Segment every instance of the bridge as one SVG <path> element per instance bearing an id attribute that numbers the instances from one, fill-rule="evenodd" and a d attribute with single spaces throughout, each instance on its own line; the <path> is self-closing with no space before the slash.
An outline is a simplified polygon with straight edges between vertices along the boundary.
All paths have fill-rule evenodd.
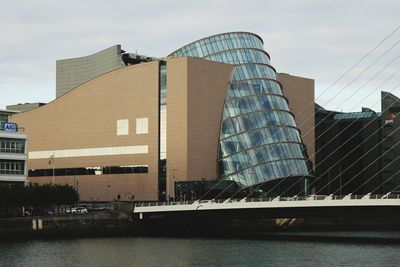
<path id="1" fill-rule="evenodd" d="M 267 218 L 271 219 L 278 218 L 382 218 L 400 218 L 400 194 L 393 194 L 389 193 L 384 195 L 375 195 L 371 194 L 363 195 L 316 195 L 287 197 L 265 198 L 223 199 L 192 201 L 168 202 L 145 202 L 136 204 L 133 213 L 133 219 L 138 220 L 148 221 L 155 220 L 183 220 L 187 219 L 192 220 L 210 220 L 248 218 Z"/>

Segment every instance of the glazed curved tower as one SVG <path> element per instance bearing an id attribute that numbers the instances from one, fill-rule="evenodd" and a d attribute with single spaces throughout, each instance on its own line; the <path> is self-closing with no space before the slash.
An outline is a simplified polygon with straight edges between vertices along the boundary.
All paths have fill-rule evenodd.
<path id="1" fill-rule="evenodd" d="M 311 171 L 307 163 L 308 159 L 293 115 L 289 109 L 288 102 L 282 92 L 282 87 L 278 80 L 275 69 L 270 65 L 270 59 L 268 53 L 264 51 L 262 39 L 256 34 L 245 32 L 231 32 L 212 36 L 196 41 L 181 48 L 169 55 L 171 57 L 196 57 L 235 65 L 234 71 L 230 81 L 223 112 L 220 129 L 220 153 L 218 158 L 219 174 L 221 178 L 235 181 L 242 187 L 252 186 L 270 181 L 292 176 L 299 177 L 306 177 L 310 175 Z"/>

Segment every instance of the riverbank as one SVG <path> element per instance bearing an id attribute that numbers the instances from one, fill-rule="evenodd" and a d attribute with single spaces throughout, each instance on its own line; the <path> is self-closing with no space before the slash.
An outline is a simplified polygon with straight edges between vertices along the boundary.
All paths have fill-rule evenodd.
<path id="1" fill-rule="evenodd" d="M 129 234 L 132 229 L 132 224 L 126 215 L 118 214 L 111 212 L 104 211 L 80 215 L 42 216 L 28 217 L 5 219 L 0 219 L 0 239 L 27 238 L 54 238 L 77 237 L 118 236 L 120 235 Z"/>
<path id="2" fill-rule="evenodd" d="M 145 221 L 130 219 L 128 213 L 109 211 L 101 211 L 87 214 L 76 215 L 49 216 L 0 219 L 0 240 L 21 239 L 77 238 L 98 237 L 165 237 L 218 238 L 258 239 L 265 240 L 348 242 L 381 243 L 400 243 L 400 223 L 383 218 L 378 218 L 367 220 L 323 219 L 266 219 L 252 220 L 240 219 L 221 221 L 196 221 L 196 217 L 189 221 L 165 221 L 161 220 Z M 398 234 L 387 234 L 388 232 Z"/>

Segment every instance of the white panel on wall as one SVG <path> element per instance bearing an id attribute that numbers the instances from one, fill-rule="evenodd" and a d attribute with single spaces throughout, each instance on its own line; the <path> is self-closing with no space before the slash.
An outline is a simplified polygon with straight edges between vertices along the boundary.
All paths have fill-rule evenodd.
<path id="1" fill-rule="evenodd" d="M 166 105 L 161 105 L 160 110 L 160 159 L 166 159 L 167 148 L 166 145 L 167 139 L 166 141 L 167 127 L 167 114 Z"/>
<path id="2" fill-rule="evenodd" d="M 53 151 L 35 151 L 29 152 L 29 159 L 47 159 L 53 156 L 56 158 L 81 157 L 94 156 L 121 155 L 136 154 L 148 154 L 148 145 L 141 145 L 139 146 L 131 146 L 109 147 L 88 148 L 78 149 L 55 150 Z"/>
<path id="3" fill-rule="evenodd" d="M 129 133 L 129 120 L 127 119 L 120 119 L 122 120 L 117 120 L 117 135 L 128 135 Z"/>
<path id="4" fill-rule="evenodd" d="M 136 121 L 136 134 L 148 134 L 148 118 L 137 118 Z"/>

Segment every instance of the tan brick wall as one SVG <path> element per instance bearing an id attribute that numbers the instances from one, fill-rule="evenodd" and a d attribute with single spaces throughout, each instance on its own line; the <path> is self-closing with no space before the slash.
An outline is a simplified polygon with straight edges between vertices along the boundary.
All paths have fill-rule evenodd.
<path id="1" fill-rule="evenodd" d="M 12 120 L 24 127 L 29 139 L 28 146 L 29 151 L 43 151 L 105 147 L 147 145 L 149 150 L 147 154 L 66 158 L 55 158 L 55 168 L 76 167 L 118 166 L 148 164 L 150 173 L 142 174 L 99 175 L 75 177 L 79 182 L 79 191 L 82 199 L 106 200 L 109 196 L 108 191 L 108 184 L 113 196 L 131 194 L 135 194 L 136 199 L 148 200 L 157 199 L 158 181 L 158 62 L 152 62 L 133 66 L 114 71 L 94 79 L 84 84 L 53 101 L 47 105 L 25 113 L 13 116 Z M 135 126 L 136 118 L 147 117 L 149 121 L 149 134 L 136 135 Z M 117 136 L 117 123 L 118 119 L 129 119 L 129 135 Z M 30 169 L 52 168 L 47 159 L 38 159 L 27 162 Z M 56 177 L 57 182 L 73 184 L 74 177 Z M 50 182 L 52 177 L 30 179 L 33 182 Z"/>
<path id="2" fill-rule="evenodd" d="M 187 58 L 177 58 L 167 60 L 167 193 L 166 191 L 167 198 L 173 196 L 173 186 L 174 180 L 185 180 L 187 176 L 187 143 L 188 139 L 187 134 L 187 109 L 188 111 L 187 100 L 188 96 L 187 91 L 188 84 L 187 69 Z"/>
<path id="3" fill-rule="evenodd" d="M 208 61 L 203 62 L 190 58 L 188 62 L 188 107 L 188 172 L 187 176 L 189 180 L 199 180 L 202 178 L 209 180 L 215 180 L 217 177 L 217 161 L 219 149 L 219 145 L 220 125 L 222 117 L 224 104 L 229 84 L 229 79 L 233 69 L 233 65 L 223 64 Z"/>
<path id="4" fill-rule="evenodd" d="M 228 87 L 229 79 L 234 66 L 195 58 L 176 58 L 167 60 L 168 75 L 167 80 L 167 169 L 167 195 L 173 195 L 173 186 L 174 180 L 179 181 L 186 180 L 217 179 L 217 171 L 218 141 L 224 101 Z"/>
<path id="5" fill-rule="evenodd" d="M 300 130 L 302 139 L 306 146 L 309 157 L 313 164 L 315 164 L 315 133 L 314 126 L 315 128 L 314 91 L 314 80 L 306 78 L 289 75 L 290 74 L 278 73 L 279 80 L 283 86 L 283 91 L 289 102 L 290 109 L 294 114 L 296 123 Z"/>
<path id="6" fill-rule="evenodd" d="M 130 174 L 56 177 L 56 183 L 79 184 L 79 191 L 83 200 L 107 200 L 118 195 L 125 199 L 133 193 L 137 200 L 157 200 L 158 188 L 158 61 L 125 68 L 103 75 L 82 85 L 47 105 L 22 114 L 14 115 L 12 119 L 25 129 L 29 139 L 28 146 L 29 151 L 39 151 L 124 146 L 148 145 L 149 154 L 63 158 L 55 158 L 56 168 L 136 165 L 145 164 L 149 165 L 149 174 Z M 182 180 L 215 179 L 217 174 L 218 141 L 224 100 L 233 66 L 195 58 L 175 58 L 167 61 L 167 195 L 173 196 L 173 182 Z M 302 137 L 307 146 L 309 155 L 314 154 L 314 104 L 314 80 L 282 74 L 278 75 L 284 87 L 284 92 L 290 103 L 290 108 L 296 116 L 296 121 L 302 132 Z M 135 128 L 136 118 L 149 118 L 149 134 L 136 135 Z M 116 131 L 118 119 L 129 119 L 129 135 L 117 136 Z M 53 168 L 48 159 L 29 160 L 29 169 Z M 37 177 L 29 179 L 33 182 L 43 183 L 52 181 L 52 177 Z"/>

